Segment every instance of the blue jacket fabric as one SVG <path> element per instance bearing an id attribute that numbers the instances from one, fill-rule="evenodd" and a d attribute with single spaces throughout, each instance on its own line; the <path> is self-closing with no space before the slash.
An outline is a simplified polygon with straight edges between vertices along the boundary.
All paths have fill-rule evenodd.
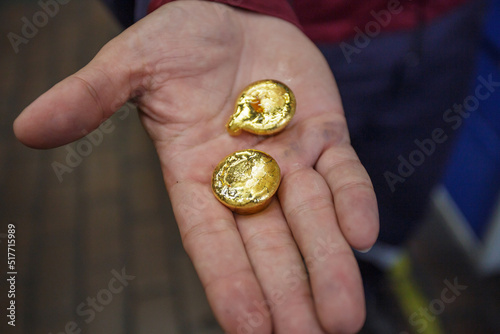
<path id="1" fill-rule="evenodd" d="M 145 16 L 147 12 L 147 8 L 149 4 L 150 0 L 102 0 L 111 10 L 123 26 L 127 27 L 131 25 Z"/>

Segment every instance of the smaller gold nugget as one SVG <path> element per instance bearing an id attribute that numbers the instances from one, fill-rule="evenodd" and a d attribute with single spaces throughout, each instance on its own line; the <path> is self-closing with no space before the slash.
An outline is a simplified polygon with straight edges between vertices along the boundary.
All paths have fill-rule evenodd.
<path id="1" fill-rule="evenodd" d="M 232 135 L 239 135 L 242 130 L 259 135 L 271 135 L 283 130 L 293 117 L 295 112 L 296 102 L 293 92 L 284 84 L 278 81 L 272 80 L 262 80 L 251 84 L 245 88 L 236 102 L 235 111 L 227 125 L 228 132 Z"/>
<path id="2" fill-rule="evenodd" d="M 215 196 L 220 202 L 235 212 L 241 214 L 250 214 L 258 212 L 267 207 L 278 188 L 281 180 L 280 169 L 277 163 L 272 157 L 265 153 L 257 150 L 249 149 L 235 152 L 223 159 L 214 170 L 212 180 L 212 189 Z"/>

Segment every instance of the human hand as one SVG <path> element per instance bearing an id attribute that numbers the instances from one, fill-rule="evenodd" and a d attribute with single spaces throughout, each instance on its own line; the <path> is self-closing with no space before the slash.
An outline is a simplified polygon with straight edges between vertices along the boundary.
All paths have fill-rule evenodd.
<path id="1" fill-rule="evenodd" d="M 130 98 L 140 107 L 142 121 L 158 152 L 165 181 L 185 248 L 195 266 L 215 315 L 225 331 L 232 333 L 333 333 L 358 331 L 364 319 L 364 300 L 360 276 L 351 248 L 368 249 L 374 242 L 378 232 L 378 218 L 375 196 L 369 179 L 351 146 L 339 95 L 329 68 L 319 51 L 294 25 L 276 18 L 255 14 L 215 3 L 183 1 L 165 5 L 128 29 L 106 45 L 86 67 L 58 84 L 27 107 L 14 124 L 15 133 L 21 141 L 32 147 L 45 148 L 66 144 L 93 130 Z M 235 215 L 216 200 L 210 186 L 213 169 L 222 158 L 235 151 L 248 148 L 259 149 L 273 156 L 280 165 L 283 177 L 277 198 L 263 212 L 248 216 Z M 296 95 L 297 110 L 294 118 L 284 132 L 270 138 L 244 133 L 236 137 L 229 136 L 225 128 L 238 94 L 248 84 L 259 79 L 275 79 L 286 83 Z M 308 267 L 308 276 L 301 255 Z"/>

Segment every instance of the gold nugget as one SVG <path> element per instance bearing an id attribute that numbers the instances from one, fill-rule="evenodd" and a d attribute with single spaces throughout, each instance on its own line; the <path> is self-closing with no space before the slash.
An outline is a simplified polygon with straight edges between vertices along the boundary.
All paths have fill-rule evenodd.
<path id="1" fill-rule="evenodd" d="M 259 135 L 269 135 L 277 133 L 285 128 L 292 118 L 295 112 L 296 102 L 293 92 L 283 83 L 273 80 L 262 80 L 251 84 L 245 88 L 237 100 L 234 113 L 226 126 L 228 131 L 232 135 L 239 135 L 242 130 Z"/>
<path id="2" fill-rule="evenodd" d="M 278 188 L 281 180 L 280 169 L 277 163 L 272 157 L 265 153 L 257 150 L 249 149 L 236 152 L 226 157 L 218 164 L 213 173 L 212 182 L 212 189 L 215 196 L 220 202 L 235 212 L 241 214 L 250 214 L 258 212 L 267 207 Z"/>

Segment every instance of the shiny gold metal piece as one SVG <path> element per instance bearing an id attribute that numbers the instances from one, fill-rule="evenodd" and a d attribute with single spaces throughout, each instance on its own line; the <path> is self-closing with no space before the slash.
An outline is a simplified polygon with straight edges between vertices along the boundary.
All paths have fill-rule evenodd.
<path id="1" fill-rule="evenodd" d="M 236 102 L 235 111 L 230 120 L 226 125 L 228 132 L 232 135 L 239 135 L 242 130 L 259 135 L 269 135 L 277 133 L 284 129 L 292 118 L 295 112 L 296 102 L 293 92 L 284 84 L 278 81 L 272 80 L 262 80 L 251 84 L 245 88 Z"/>
<path id="2" fill-rule="evenodd" d="M 212 189 L 215 196 L 220 202 L 238 214 L 250 214 L 258 212 L 266 208 L 277 190 L 281 180 L 280 169 L 277 163 L 272 157 L 265 153 L 257 150 L 249 149 L 247 150 L 237 151 L 223 159 L 214 170 L 212 178 Z"/>

